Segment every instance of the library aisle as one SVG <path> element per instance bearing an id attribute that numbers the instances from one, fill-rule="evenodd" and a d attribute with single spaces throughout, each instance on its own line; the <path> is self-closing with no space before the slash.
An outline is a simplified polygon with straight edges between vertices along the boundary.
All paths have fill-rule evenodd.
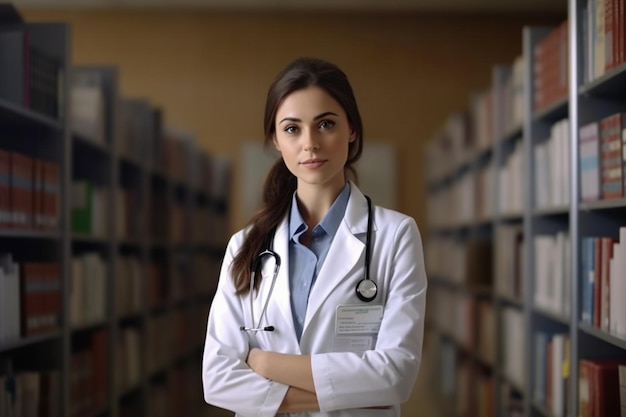
<path id="1" fill-rule="evenodd" d="M 429 337 L 428 332 L 425 337 L 422 363 L 418 377 L 411 397 L 407 403 L 403 404 L 402 409 L 402 417 L 447 417 L 445 406 L 440 393 L 435 382 L 439 380 L 437 374 L 440 370 L 434 337 Z"/>

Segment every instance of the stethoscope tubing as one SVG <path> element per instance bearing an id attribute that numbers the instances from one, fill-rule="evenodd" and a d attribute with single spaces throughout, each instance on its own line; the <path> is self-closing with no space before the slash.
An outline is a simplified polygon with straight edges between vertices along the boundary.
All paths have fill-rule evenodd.
<path id="1" fill-rule="evenodd" d="M 281 263 L 281 256 L 272 249 L 276 228 L 273 228 L 267 237 L 265 244 L 265 249 L 255 257 L 251 267 L 250 288 L 250 310 L 252 326 L 254 326 L 249 328 L 244 325 L 240 327 L 240 331 L 249 331 L 253 332 L 266 331 L 274 331 L 275 327 L 271 325 L 267 326 L 261 327 L 261 323 L 266 312 L 270 298 L 273 291 Z M 372 206 L 370 196 L 365 196 L 368 206 L 368 216 L 365 249 L 365 277 L 358 282 L 355 289 L 357 297 L 364 302 L 371 302 L 376 298 L 378 290 L 375 282 L 370 279 L 371 247 L 372 223 Z M 274 270 L 268 294 L 263 305 L 259 319 L 255 326 L 253 302 L 253 292 L 255 288 L 256 276 L 264 257 L 272 257 L 275 262 Z M 372 295 L 364 294 L 371 291 Z"/>

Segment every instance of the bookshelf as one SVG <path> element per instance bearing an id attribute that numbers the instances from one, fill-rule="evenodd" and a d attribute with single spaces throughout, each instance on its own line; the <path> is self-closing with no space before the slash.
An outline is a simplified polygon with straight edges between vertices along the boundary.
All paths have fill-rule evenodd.
<path id="1" fill-rule="evenodd" d="M 626 10 L 621 1 L 570 0 L 562 23 L 551 27 L 525 27 L 521 34 L 521 54 L 510 63 L 493 67 L 491 87 L 491 118 L 476 118 L 475 101 L 470 99 L 470 110 L 452 115 L 430 142 L 426 153 L 429 200 L 429 233 L 426 246 L 431 292 L 429 302 L 433 319 L 428 322 L 441 348 L 441 393 L 454 404 L 451 416 L 529 416 L 554 417 L 584 415 L 620 416 L 619 394 L 626 394 L 626 382 L 618 367 L 626 362 L 626 327 L 623 322 L 623 279 L 626 214 L 624 161 L 626 129 L 626 99 L 623 88 L 626 78 Z M 476 192 L 485 155 L 492 155 L 492 197 L 479 197 Z M 460 223 L 453 208 L 478 205 L 477 198 L 494 208 L 487 221 L 473 212 Z M 491 282 L 485 278 L 488 271 L 458 271 L 469 257 L 493 266 Z M 464 358 L 480 357 L 489 348 L 495 349 L 495 360 L 485 374 L 482 364 Z M 489 152 L 479 149 L 487 128 L 473 129 L 472 125 L 489 123 L 493 131 Z M 471 249 L 479 235 L 491 242 L 491 250 L 476 254 Z M 465 322 L 447 323 L 439 317 L 455 316 L 451 310 L 465 309 Z M 470 121 L 461 129 L 449 121 L 459 118 L 462 113 Z M 472 291 L 475 282 L 482 280 L 487 286 L 486 293 Z M 486 377 L 486 392 L 481 383 L 467 374 Z M 489 334 L 487 341 L 479 341 L 484 333 Z M 483 233 L 488 222 L 491 233 Z"/>
<path id="2" fill-rule="evenodd" d="M 162 111 L 145 99 L 123 97 L 118 90 L 119 70 L 112 66 L 70 66 L 70 27 L 65 24 L 32 24 L 22 21 L 11 6 L 0 5 L 0 56 L 16 46 L 21 57 L 30 50 L 30 63 L 18 73 L 34 78 L 19 91 L 0 85 L 0 210 L 0 409 L 4 412 L 16 406 L 16 415 L 97 416 L 202 416 L 211 412 L 197 387 L 206 316 L 214 293 L 228 232 L 230 160 L 201 151 L 190 133 L 165 128 Z M 55 92 L 53 97 L 37 97 L 37 78 L 53 77 L 56 88 L 38 93 Z M 4 65 L 0 70 L 3 81 L 17 73 Z"/>

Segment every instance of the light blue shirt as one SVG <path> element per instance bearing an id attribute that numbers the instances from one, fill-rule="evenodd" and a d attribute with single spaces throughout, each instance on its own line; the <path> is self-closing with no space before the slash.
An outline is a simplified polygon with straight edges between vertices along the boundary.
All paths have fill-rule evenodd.
<path id="1" fill-rule="evenodd" d="M 295 192 L 292 199 L 289 227 L 289 277 L 292 315 L 298 341 L 300 341 L 308 302 L 309 293 L 323 264 L 335 234 L 344 216 L 350 194 L 350 184 L 346 184 L 320 223 L 313 228 L 310 249 L 300 242 L 301 236 L 308 228 L 302 217 L 297 204 Z"/>

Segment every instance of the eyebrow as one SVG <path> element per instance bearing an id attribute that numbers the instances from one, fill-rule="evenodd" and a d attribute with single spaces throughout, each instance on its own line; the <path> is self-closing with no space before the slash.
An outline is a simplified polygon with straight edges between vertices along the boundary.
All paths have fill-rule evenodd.
<path id="1" fill-rule="evenodd" d="M 332 112 L 325 112 L 312 119 L 315 121 L 320 119 L 331 115 L 334 116 L 338 117 L 338 115 Z M 286 121 L 295 122 L 301 122 L 301 119 L 291 117 L 287 117 L 283 119 L 278 123 L 280 124 Z"/>

